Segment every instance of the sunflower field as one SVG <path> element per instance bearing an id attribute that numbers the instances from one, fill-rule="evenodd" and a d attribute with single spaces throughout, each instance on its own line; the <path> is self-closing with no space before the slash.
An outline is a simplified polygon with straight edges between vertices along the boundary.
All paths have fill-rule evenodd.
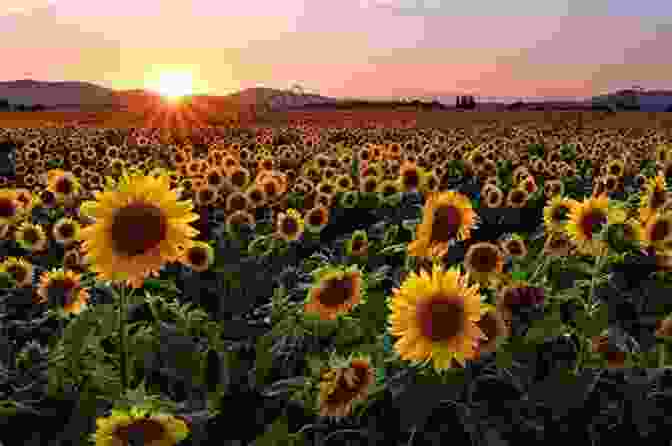
<path id="1" fill-rule="evenodd" d="M 477 125 L 444 129 L 403 125 L 321 126 L 299 121 L 280 126 L 203 127 L 186 136 L 163 128 L 99 128 L 57 124 L 42 128 L 0 128 L 0 440 L 3 445 L 171 446 L 176 445 L 428 445 L 432 444 L 501 445 L 548 440 L 603 444 L 629 438 L 668 445 L 672 430 L 664 415 L 671 409 L 672 341 L 672 132 L 664 129 L 612 129 L 566 124 Z"/>

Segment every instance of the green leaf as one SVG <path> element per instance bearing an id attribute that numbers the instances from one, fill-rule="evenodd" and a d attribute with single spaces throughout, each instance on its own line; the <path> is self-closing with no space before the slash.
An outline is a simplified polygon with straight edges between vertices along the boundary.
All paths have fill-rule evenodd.
<path id="1" fill-rule="evenodd" d="M 387 246 L 381 250 L 379 252 L 380 255 L 392 255 L 401 253 L 406 251 L 407 245 L 406 247 L 406 243 L 402 243 L 398 244 Z"/>
<path id="2" fill-rule="evenodd" d="M 607 328 L 609 324 L 608 315 L 608 307 L 605 305 L 601 305 L 593 315 L 589 318 L 587 320 L 583 329 L 585 334 L 590 337 L 599 335 Z"/>
<path id="3" fill-rule="evenodd" d="M 525 336 L 526 342 L 537 343 L 544 342 L 545 340 L 552 339 L 563 334 L 565 330 L 565 326 L 561 319 L 560 311 L 553 311 L 540 320 L 533 322 Z"/>
<path id="4" fill-rule="evenodd" d="M 392 243 L 396 240 L 399 230 L 399 225 L 393 224 L 388 227 L 385 232 L 383 240 L 383 244 L 386 246 Z"/>
<path id="5" fill-rule="evenodd" d="M 62 340 L 65 348 L 66 355 L 70 362 L 77 371 L 78 367 L 78 364 L 88 336 L 94 327 L 94 326 L 89 319 L 90 314 L 88 312 L 84 312 L 72 320 L 70 322 L 65 328 Z"/>
<path id="6" fill-rule="evenodd" d="M 273 358 L 271 351 L 271 347 L 273 342 L 271 335 L 261 336 L 257 341 L 255 352 L 256 353 L 255 364 L 256 381 L 258 386 L 262 386 L 267 377 L 271 367 Z"/>
<path id="7" fill-rule="evenodd" d="M 521 271 L 513 271 L 511 275 L 512 279 L 517 281 L 521 281 L 525 280 L 528 276 L 528 273 L 525 271 L 519 270 Z"/>
<path id="8" fill-rule="evenodd" d="M 279 416 L 266 432 L 253 441 L 253 446 L 290 446 L 293 442 L 292 437 L 290 436 L 288 424 L 285 416 Z"/>

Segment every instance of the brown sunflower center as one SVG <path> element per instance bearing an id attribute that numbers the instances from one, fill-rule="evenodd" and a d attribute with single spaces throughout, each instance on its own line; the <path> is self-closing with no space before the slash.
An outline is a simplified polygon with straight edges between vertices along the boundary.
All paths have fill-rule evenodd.
<path id="1" fill-rule="evenodd" d="M 368 372 L 367 368 L 361 367 L 349 367 L 337 375 L 336 384 L 332 392 L 326 398 L 327 402 L 332 404 L 347 403 L 351 401 L 360 393 L 362 388 L 367 382 L 367 376 Z"/>
<path id="2" fill-rule="evenodd" d="M 134 256 L 139 255 L 157 246 L 166 238 L 167 230 L 166 218 L 161 209 L 150 204 L 136 202 L 119 209 L 114 216 L 111 227 L 111 236 L 114 250 L 118 253 L 125 256 Z"/>
<path id="3" fill-rule="evenodd" d="M 73 225 L 68 223 L 69 224 L 63 224 L 59 225 L 58 230 L 59 235 L 64 238 L 69 238 L 73 236 L 75 231 Z"/>
<path id="4" fill-rule="evenodd" d="M 589 239 L 591 239 L 593 234 L 599 233 L 607 222 L 607 218 L 605 214 L 600 211 L 594 210 L 584 216 L 583 220 L 581 222 L 581 228 L 584 235 Z"/>
<path id="5" fill-rule="evenodd" d="M 214 197 L 214 194 L 212 190 L 206 188 L 199 191 L 199 197 L 201 202 L 206 203 L 210 202 Z"/>
<path id="6" fill-rule="evenodd" d="M 40 240 L 40 236 L 38 232 L 33 228 L 31 227 L 26 229 L 23 233 L 22 238 L 25 241 L 30 244 L 33 244 Z"/>
<path id="7" fill-rule="evenodd" d="M 351 246 L 351 250 L 355 253 L 359 253 L 360 252 L 365 248 L 366 244 L 364 239 L 359 238 L 355 238 L 352 242 Z"/>
<path id="8" fill-rule="evenodd" d="M 299 230 L 299 225 L 295 218 L 288 216 L 282 220 L 281 228 L 281 232 L 286 235 L 292 236 L 296 234 Z"/>
<path id="9" fill-rule="evenodd" d="M 373 179 L 369 180 L 367 180 L 364 185 L 364 188 L 365 192 L 369 193 L 374 192 L 377 186 L 377 180 Z"/>
<path id="10" fill-rule="evenodd" d="M 203 265 L 207 263 L 208 259 L 208 254 L 205 248 L 198 246 L 196 246 L 189 249 L 188 254 L 188 260 L 190 264 L 195 265 Z"/>
<path id="11" fill-rule="evenodd" d="M 7 217 L 11 217 L 15 214 L 16 210 L 16 205 L 15 207 L 14 201 L 8 198 L 0 198 L 0 217 L 6 218 Z"/>
<path id="12" fill-rule="evenodd" d="M 246 182 L 246 178 L 247 178 L 245 174 L 242 170 L 238 170 L 234 172 L 233 172 L 231 176 L 231 182 L 234 186 L 239 187 L 240 187 L 244 186 Z"/>
<path id="13" fill-rule="evenodd" d="M 651 242 L 659 242 L 663 240 L 670 235 L 672 228 L 669 221 L 665 220 L 658 220 L 654 225 L 651 232 Z"/>
<path id="14" fill-rule="evenodd" d="M 562 205 L 554 208 L 551 217 L 554 222 L 559 223 L 564 221 L 567 219 L 567 215 L 569 212 L 569 210 L 567 206 Z"/>
<path id="15" fill-rule="evenodd" d="M 165 436 L 165 428 L 157 421 L 150 419 L 140 419 L 135 421 L 131 424 L 120 428 L 115 431 L 114 437 L 119 439 L 123 445 L 138 444 L 151 444 L 160 440 Z"/>
<path id="16" fill-rule="evenodd" d="M 436 242 L 440 243 L 449 241 L 455 237 L 459 229 L 461 222 L 461 211 L 452 205 L 438 207 L 434 212 L 430 242 Z"/>
<path id="17" fill-rule="evenodd" d="M 229 203 L 230 203 L 230 208 L 234 211 L 239 210 L 243 210 L 247 207 L 247 203 L 245 198 L 242 194 L 239 194 L 231 196 Z"/>
<path id="18" fill-rule="evenodd" d="M 47 295 L 49 302 L 53 303 L 59 306 L 64 306 L 72 302 L 73 296 L 73 291 L 76 285 L 74 281 L 68 278 L 63 279 L 52 279 L 47 286 Z"/>
<path id="19" fill-rule="evenodd" d="M 348 274 L 340 278 L 338 277 L 325 279 L 320 288 L 319 300 L 324 306 L 331 307 L 335 307 L 349 301 L 352 297 L 354 293 L 355 278 L 352 274 Z"/>
<path id="20" fill-rule="evenodd" d="M 12 265 L 7 268 L 7 270 L 11 275 L 17 282 L 21 282 L 26 279 L 27 275 L 28 274 L 26 269 L 25 268 L 18 265 Z"/>
<path id="21" fill-rule="evenodd" d="M 511 240 L 506 244 L 506 248 L 510 255 L 515 256 L 519 256 L 523 254 L 523 248 L 522 243 L 518 240 Z"/>
<path id="22" fill-rule="evenodd" d="M 498 330 L 497 318 L 495 316 L 492 312 L 488 312 L 483 315 L 477 324 L 487 338 L 488 341 L 493 339 L 497 336 Z"/>
<path id="23" fill-rule="evenodd" d="M 455 299 L 448 300 L 441 298 L 434 297 L 417 305 L 417 319 L 421 333 L 425 337 L 431 339 L 432 342 L 438 342 L 447 340 L 460 334 L 463 328 L 464 322 L 464 307 Z"/>
<path id="24" fill-rule="evenodd" d="M 493 272 L 496 268 L 497 262 L 497 253 L 492 247 L 486 246 L 478 247 L 473 251 L 471 258 L 471 264 L 472 268 L 478 272 L 485 273 Z"/>
<path id="25" fill-rule="evenodd" d="M 313 211 L 315 212 L 311 212 L 308 216 L 308 221 L 311 226 L 320 226 L 325 223 L 325 219 L 323 213 L 320 211 Z"/>
<path id="26" fill-rule="evenodd" d="M 416 169 L 408 169 L 404 171 L 402 176 L 403 180 L 404 187 L 411 189 L 419 186 L 420 181 L 420 177 Z"/>
<path id="27" fill-rule="evenodd" d="M 525 192 L 521 190 L 514 190 L 511 194 L 511 202 L 514 204 L 519 205 L 525 202 L 526 196 Z"/>
<path id="28" fill-rule="evenodd" d="M 650 205 L 651 209 L 657 209 L 661 207 L 665 202 L 667 198 L 667 194 L 665 190 L 656 188 L 653 193 L 651 198 Z"/>

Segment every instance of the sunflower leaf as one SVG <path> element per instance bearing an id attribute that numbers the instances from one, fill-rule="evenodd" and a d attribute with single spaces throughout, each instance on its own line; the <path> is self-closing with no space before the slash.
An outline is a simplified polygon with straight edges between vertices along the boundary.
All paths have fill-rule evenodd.
<path id="1" fill-rule="evenodd" d="M 398 254 L 406 251 L 406 243 L 401 243 L 399 244 L 398 244 L 387 246 L 380 251 L 379 254 L 382 255 Z"/>
<path id="2" fill-rule="evenodd" d="M 525 338 L 528 343 L 538 343 L 561 336 L 565 331 L 565 326 L 562 321 L 560 311 L 555 310 L 540 320 L 534 321 L 527 331 Z"/>

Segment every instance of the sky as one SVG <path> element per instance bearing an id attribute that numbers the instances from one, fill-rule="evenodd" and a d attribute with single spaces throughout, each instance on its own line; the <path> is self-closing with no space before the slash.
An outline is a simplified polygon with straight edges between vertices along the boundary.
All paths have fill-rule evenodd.
<path id="1" fill-rule="evenodd" d="M 159 0 L 117 0 L 110 2 L 83 0 L 0 0 L 0 81 L 28 78 L 49 81 L 85 81 L 116 89 L 143 88 L 163 72 L 187 71 L 193 74 L 195 94 L 227 94 L 243 88 L 262 86 L 287 89 L 296 82 L 309 91 L 333 97 L 385 97 L 472 94 L 480 97 L 583 98 L 637 85 L 649 89 L 672 89 L 672 0 L 509 0 L 505 1 L 475 0 L 464 2 L 444 0 L 248 0 L 241 2 L 194 0 L 186 2 Z"/>

